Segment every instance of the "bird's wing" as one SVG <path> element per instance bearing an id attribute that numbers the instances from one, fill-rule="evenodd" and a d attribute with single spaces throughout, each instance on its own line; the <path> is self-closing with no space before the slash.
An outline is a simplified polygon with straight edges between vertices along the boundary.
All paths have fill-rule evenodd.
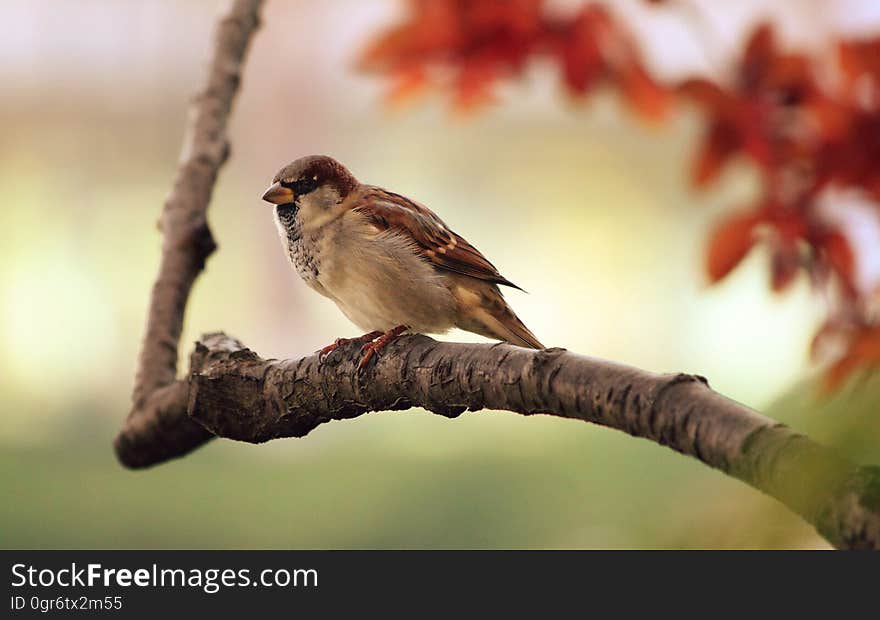
<path id="1" fill-rule="evenodd" d="M 474 247 L 462 237 L 448 228 L 440 218 L 428 208 L 401 195 L 376 187 L 368 186 L 357 198 L 351 209 L 364 215 L 380 230 L 394 231 L 411 239 L 422 256 L 439 268 L 486 281 L 521 289 L 501 275 L 495 267 Z"/>

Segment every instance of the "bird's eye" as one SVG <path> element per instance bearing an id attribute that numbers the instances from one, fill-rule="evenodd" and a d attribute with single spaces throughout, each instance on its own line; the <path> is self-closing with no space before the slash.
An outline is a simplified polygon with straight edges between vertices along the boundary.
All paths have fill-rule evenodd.
<path id="1" fill-rule="evenodd" d="M 303 195 L 308 193 L 316 189 L 317 185 L 317 176 L 312 178 L 307 178 L 297 181 L 297 194 Z"/>
<path id="2" fill-rule="evenodd" d="M 293 181 L 282 181 L 281 185 L 291 190 L 298 196 L 306 194 L 314 190 L 318 187 L 318 179 L 317 175 L 310 178 L 300 179 Z"/>

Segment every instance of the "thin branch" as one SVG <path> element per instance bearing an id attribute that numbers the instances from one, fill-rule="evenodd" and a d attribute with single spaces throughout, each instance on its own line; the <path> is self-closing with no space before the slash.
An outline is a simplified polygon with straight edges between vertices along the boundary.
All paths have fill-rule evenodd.
<path id="1" fill-rule="evenodd" d="M 186 386 L 176 382 L 179 339 L 182 331 L 185 307 L 193 284 L 216 245 L 207 223 L 206 213 L 218 172 L 228 157 L 230 149 L 226 134 L 227 120 L 239 85 L 242 68 L 250 39 L 258 27 L 262 0 L 235 0 L 217 26 L 213 51 L 205 83 L 192 102 L 180 162 L 172 189 L 165 203 L 159 224 L 164 236 L 160 268 L 152 290 L 145 333 L 139 358 L 133 394 L 133 405 L 127 424 L 132 430 L 152 426 L 153 432 L 162 432 L 168 413 L 186 400 Z M 195 423 L 183 423 L 166 442 L 145 448 L 173 453 L 187 445 L 199 445 L 211 436 Z M 116 440 L 117 453 L 133 454 L 138 447 L 128 444 L 137 438 L 136 433 L 129 436 L 122 434 Z"/>

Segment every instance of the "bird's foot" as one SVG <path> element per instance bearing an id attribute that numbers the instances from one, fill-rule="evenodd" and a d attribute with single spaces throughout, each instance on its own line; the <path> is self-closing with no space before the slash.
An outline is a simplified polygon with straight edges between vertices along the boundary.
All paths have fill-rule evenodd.
<path id="1" fill-rule="evenodd" d="M 377 331 L 373 331 L 355 338 L 338 338 L 331 344 L 315 352 L 319 355 L 319 362 L 323 362 L 327 357 L 331 353 L 341 346 L 353 342 L 363 343 L 364 342 L 368 343 L 383 335 L 385 332 Z"/>
<path id="2" fill-rule="evenodd" d="M 373 357 L 377 355 L 389 344 L 409 328 L 407 325 L 399 325 L 386 332 L 382 333 L 376 338 L 364 344 L 361 349 L 362 357 L 358 365 L 358 372 L 362 371 Z"/>

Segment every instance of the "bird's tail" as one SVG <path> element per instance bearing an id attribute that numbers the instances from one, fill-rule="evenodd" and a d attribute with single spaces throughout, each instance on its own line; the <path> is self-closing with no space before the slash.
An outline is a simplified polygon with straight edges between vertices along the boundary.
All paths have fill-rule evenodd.
<path id="1" fill-rule="evenodd" d="M 507 308 L 507 312 L 496 318 L 501 328 L 499 331 L 503 334 L 503 339 L 509 343 L 534 349 L 544 349 L 545 347 L 517 316 L 513 311 Z"/>
<path id="2" fill-rule="evenodd" d="M 467 301 L 471 301 L 468 313 L 464 313 L 458 326 L 464 329 L 495 339 L 502 340 L 515 345 L 536 349 L 546 348 L 517 316 L 509 306 L 496 286 L 492 285 L 484 288 L 478 295 L 466 296 Z"/>

